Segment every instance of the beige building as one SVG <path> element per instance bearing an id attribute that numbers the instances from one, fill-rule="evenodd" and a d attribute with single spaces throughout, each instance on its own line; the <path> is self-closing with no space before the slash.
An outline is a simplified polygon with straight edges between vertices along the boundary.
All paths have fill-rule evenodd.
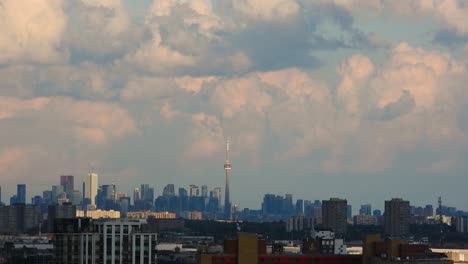
<path id="1" fill-rule="evenodd" d="M 77 210 L 76 212 L 76 216 L 79 217 L 88 217 L 94 219 L 107 218 L 111 218 L 116 219 L 121 217 L 119 216 L 121 216 L 119 211 L 109 210 L 110 211 L 102 210 L 87 210 L 86 212 L 82 210 Z"/>
<path id="2" fill-rule="evenodd" d="M 135 212 L 127 212 L 126 217 L 129 218 L 134 218 L 145 219 L 149 218 L 162 219 L 174 219 L 176 218 L 176 214 L 175 213 L 167 212 L 162 212 L 142 211 L 137 211 Z"/>

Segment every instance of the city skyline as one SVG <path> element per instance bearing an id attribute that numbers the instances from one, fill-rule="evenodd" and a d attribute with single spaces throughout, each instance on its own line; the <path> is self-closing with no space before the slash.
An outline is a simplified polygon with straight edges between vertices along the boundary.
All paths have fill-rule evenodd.
<path id="1" fill-rule="evenodd" d="M 205 184 L 199 186 L 194 184 L 177 186 L 177 185 L 170 183 L 162 185 L 158 188 L 149 184 L 142 184 L 133 188 L 133 193 L 120 190 L 118 185 L 112 184 L 96 185 L 95 198 L 96 200 L 100 191 L 104 199 L 112 199 L 117 202 L 119 197 L 126 197 L 130 199 L 128 203 L 134 205 L 136 200 L 146 200 L 145 189 L 151 190 L 150 200 L 154 207 L 158 202 L 157 197 L 169 197 L 173 196 L 180 197 L 181 188 L 185 190 L 185 195 L 189 197 L 216 197 L 218 202 L 218 208 L 223 210 L 218 212 L 224 217 L 233 217 L 226 214 L 225 203 L 221 198 L 223 190 L 221 187 L 207 185 Z M 30 194 L 27 190 L 27 184 L 17 184 L 15 193 L 10 197 L 10 203 L 4 198 L 0 200 L 3 204 L 22 203 L 18 198 L 18 194 L 25 195 L 25 200 L 26 204 L 33 204 L 36 202 L 35 198 L 40 197 L 44 199 L 45 192 L 51 192 L 51 196 L 57 196 L 62 191 L 66 196 L 68 202 L 71 202 L 74 193 L 78 192 L 81 197 L 78 201 L 88 203 L 95 207 L 98 203 L 88 197 L 91 195 L 86 193 L 85 182 L 82 184 L 85 191 L 84 195 L 79 189 L 65 191 L 64 186 L 60 177 L 60 185 L 53 185 L 39 193 Z M 311 206 L 309 214 L 314 212 L 313 207 L 315 207 L 317 202 L 326 201 L 325 199 L 336 200 L 346 199 L 345 195 L 340 198 L 332 197 L 298 197 L 290 192 L 280 193 L 268 192 L 261 195 L 264 199 L 269 196 L 290 200 L 291 204 L 291 210 L 298 214 L 297 207 L 300 201 L 303 213 L 306 214 L 306 201 Z M 353 215 L 375 215 L 376 213 L 380 216 L 385 210 L 387 200 L 402 200 L 400 196 L 386 198 L 384 206 L 375 205 L 370 203 L 348 203 L 348 219 L 352 219 Z M 452 215 L 459 211 L 465 214 L 466 210 L 463 208 L 458 208 L 452 204 L 446 204 L 442 197 L 437 197 L 437 202 L 427 201 L 420 203 L 410 201 L 410 206 L 415 210 L 416 214 L 423 214 L 432 215 L 438 208 L 439 199 L 445 210 L 450 210 Z M 231 203 L 231 208 L 236 207 L 239 212 L 245 208 L 251 210 L 266 210 L 263 208 L 265 201 L 260 199 L 253 207 L 246 207 L 235 203 Z M 98 176 L 95 172 L 90 172 L 85 176 L 88 178 L 92 175 L 95 181 Z M 178 186 L 179 192 L 174 192 Z M 138 191 L 138 198 L 134 195 Z M 109 194 L 109 188 L 113 189 Z M 59 199 L 59 203 L 64 203 Z M 75 177 L 71 175 L 66 177 Z M 156 207 L 155 210 L 161 210 Z M 275 210 L 271 208 L 267 210 Z M 88 201 L 83 200 L 88 198 Z M 200 192 L 200 186 L 202 187 Z M 163 211 L 168 209 L 162 209 Z"/>
<path id="2" fill-rule="evenodd" d="M 370 203 L 373 208 L 384 208 L 383 201 L 397 197 L 419 204 L 436 203 L 438 195 L 444 197 L 444 202 L 467 211 L 465 192 L 468 179 L 468 58 L 468 5 L 459 0 L 424 1 L 339 0 L 238 0 L 113 0 L 38 0 L 32 1 L 0 0 L 0 96 L 0 180 L 3 201 L 12 195 L 18 183 L 26 183 L 28 194 L 37 194 L 53 185 L 59 185 L 58 176 L 75 175 L 75 189 L 80 190 L 91 163 L 95 169 L 101 185 L 116 183 L 122 191 L 131 194 L 143 182 L 160 189 L 169 182 L 181 186 L 205 184 L 225 188 L 225 141 L 229 136 L 232 148 L 231 158 L 234 169 L 229 183 L 231 203 L 250 208 L 258 207 L 264 193 L 290 194 L 306 199 L 342 197 L 354 205 Z"/>

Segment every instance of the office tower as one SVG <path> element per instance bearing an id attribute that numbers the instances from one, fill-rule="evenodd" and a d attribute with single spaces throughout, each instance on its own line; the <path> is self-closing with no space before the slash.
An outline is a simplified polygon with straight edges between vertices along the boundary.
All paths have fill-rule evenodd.
<path id="1" fill-rule="evenodd" d="M 293 198 L 292 194 L 285 194 L 285 197 L 283 201 L 283 206 L 282 213 L 283 215 L 287 215 L 289 216 L 293 214 L 294 212 L 293 202 Z"/>
<path id="2" fill-rule="evenodd" d="M 188 193 L 186 189 L 184 188 L 179 188 L 178 191 L 178 196 L 188 196 Z"/>
<path id="3" fill-rule="evenodd" d="M 145 201 L 150 201 L 152 204 L 154 201 L 154 188 L 150 187 L 149 184 L 141 184 L 141 199 Z"/>
<path id="4" fill-rule="evenodd" d="M 22 233 L 38 229 L 40 224 L 43 220 L 41 206 L 37 205 L 27 205 L 23 203 L 18 203 L 8 206 L 0 206 L 0 233 L 9 234 Z"/>
<path id="5" fill-rule="evenodd" d="M 86 191 L 85 198 L 88 199 L 89 199 L 89 203 L 92 205 L 96 205 L 96 198 L 98 191 L 98 174 L 91 172 L 89 172 L 86 177 L 85 182 L 85 193 Z"/>
<path id="6" fill-rule="evenodd" d="M 385 227 L 384 225 L 385 234 L 390 237 L 403 237 L 409 235 L 410 206 L 409 201 L 405 201 L 399 198 L 394 198 L 389 201 L 385 201 L 385 210 L 384 215 Z"/>
<path id="7" fill-rule="evenodd" d="M 373 210 L 373 216 L 377 218 L 378 218 L 382 216 L 381 210 L 377 209 Z"/>
<path id="8" fill-rule="evenodd" d="M 179 188 L 178 191 L 179 200 L 178 203 L 178 210 L 179 212 L 188 210 L 189 205 L 189 201 L 188 192 L 185 188 Z"/>
<path id="9" fill-rule="evenodd" d="M 34 205 L 42 205 L 43 201 L 42 197 L 38 195 L 37 195 L 33 197 L 31 201 L 31 204 Z"/>
<path id="10" fill-rule="evenodd" d="M 284 200 L 282 196 L 271 194 L 265 194 L 263 200 L 262 207 L 262 211 L 264 216 L 273 215 L 281 215 L 283 211 L 283 206 Z"/>
<path id="11" fill-rule="evenodd" d="M 424 209 L 424 215 L 425 217 L 429 217 L 434 215 L 434 210 L 432 205 L 426 205 Z"/>
<path id="12" fill-rule="evenodd" d="M 347 205 L 347 210 L 346 215 L 347 219 L 352 219 L 352 205 Z"/>
<path id="13" fill-rule="evenodd" d="M 225 173 L 225 198 L 224 209 L 225 219 L 232 220 L 232 207 L 230 199 L 230 191 L 229 184 L 232 166 L 231 167 L 230 154 L 230 143 L 229 139 L 227 139 L 226 146 L 226 160 L 224 165 Z"/>
<path id="14" fill-rule="evenodd" d="M 70 195 L 74 189 L 74 176 L 70 175 L 64 175 L 60 176 L 60 185 L 63 186 L 64 190 L 64 192 Z"/>
<path id="15" fill-rule="evenodd" d="M 77 214 L 76 213 L 77 209 L 76 206 L 69 203 L 63 203 L 65 204 L 57 205 L 52 205 L 48 206 L 48 228 L 49 232 L 53 232 L 54 223 L 56 219 L 71 219 L 76 218 Z"/>
<path id="16" fill-rule="evenodd" d="M 140 188 L 135 188 L 134 191 L 133 195 L 134 199 L 132 200 L 134 200 L 134 204 L 136 204 L 137 201 L 141 200 L 141 193 L 139 189 Z"/>
<path id="17" fill-rule="evenodd" d="M 332 229 L 337 235 L 341 235 L 345 234 L 347 225 L 347 200 L 343 199 L 335 198 L 331 198 L 328 200 L 322 200 L 322 219 L 324 227 Z"/>
<path id="18" fill-rule="evenodd" d="M 102 188 L 104 200 L 110 200 L 114 201 L 116 196 L 116 194 L 115 185 L 103 185 Z"/>
<path id="19" fill-rule="evenodd" d="M 217 187 L 213 189 L 213 196 L 217 198 L 218 202 L 218 206 L 219 208 L 217 209 L 221 209 L 221 196 L 222 194 L 221 187 Z"/>
<path id="20" fill-rule="evenodd" d="M 63 192 L 64 194 L 64 188 L 63 186 L 59 186 L 56 185 L 52 186 L 52 201 L 53 203 L 57 203 L 58 202 L 58 198 Z"/>
<path id="21" fill-rule="evenodd" d="M 17 186 L 16 203 L 23 204 L 27 203 L 26 202 L 26 185 L 24 184 L 18 184 Z"/>
<path id="22" fill-rule="evenodd" d="M 360 215 L 369 215 L 369 217 L 372 213 L 372 208 L 371 204 L 363 204 L 360 209 L 359 212 Z"/>
<path id="23" fill-rule="evenodd" d="M 202 185 L 201 190 L 201 196 L 204 197 L 208 197 L 208 186 L 206 185 Z"/>
<path id="24" fill-rule="evenodd" d="M 199 187 L 195 185 L 194 186 L 193 184 L 189 186 L 189 191 L 190 197 L 199 196 Z"/>
<path id="25" fill-rule="evenodd" d="M 75 191 L 72 191 L 70 196 L 69 201 L 70 202 L 74 205 L 79 205 L 83 203 L 83 201 L 82 197 L 83 197 L 81 192 L 77 190 L 73 190 Z"/>
<path id="26" fill-rule="evenodd" d="M 298 199 L 296 202 L 295 211 L 297 216 L 298 215 L 304 215 L 304 201 L 302 199 Z"/>
<path id="27" fill-rule="evenodd" d="M 168 197 L 176 196 L 175 195 L 175 188 L 174 184 L 168 184 L 164 187 L 163 192 L 163 196 Z"/>

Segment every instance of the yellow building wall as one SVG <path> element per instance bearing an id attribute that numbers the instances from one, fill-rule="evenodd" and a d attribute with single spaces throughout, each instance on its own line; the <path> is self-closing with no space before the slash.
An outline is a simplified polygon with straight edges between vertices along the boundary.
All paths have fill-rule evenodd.
<path id="1" fill-rule="evenodd" d="M 238 264 L 257 264 L 258 260 L 258 240 L 257 235 L 253 234 L 244 234 L 240 233 L 239 235 L 238 233 Z"/>

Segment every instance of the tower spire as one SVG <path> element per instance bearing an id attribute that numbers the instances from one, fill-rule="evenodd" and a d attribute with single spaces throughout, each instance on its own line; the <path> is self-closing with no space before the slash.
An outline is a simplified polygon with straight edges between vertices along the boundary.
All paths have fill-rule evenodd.
<path id="1" fill-rule="evenodd" d="M 232 206 L 230 200 L 230 192 L 229 183 L 231 171 L 230 152 L 230 142 L 229 138 L 227 138 L 226 143 L 226 160 L 224 165 L 225 173 L 225 200 L 224 209 L 225 219 L 228 220 L 232 220 Z"/>

